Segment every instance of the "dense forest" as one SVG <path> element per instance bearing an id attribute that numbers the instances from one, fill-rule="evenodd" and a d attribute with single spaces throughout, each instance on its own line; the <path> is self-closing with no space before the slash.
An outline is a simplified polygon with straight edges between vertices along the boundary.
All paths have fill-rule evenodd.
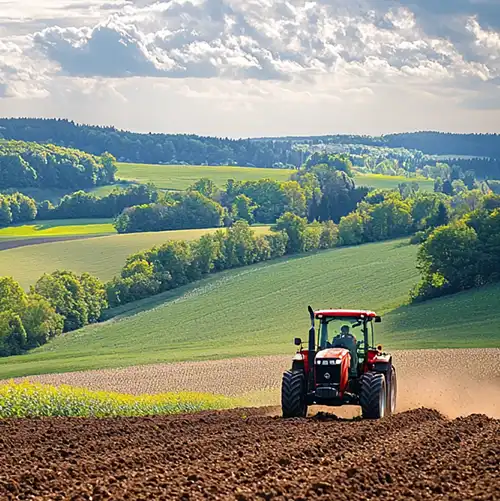
<path id="1" fill-rule="evenodd" d="M 94 155 L 100 155 L 107 151 L 120 161 L 144 163 L 158 163 L 208 165 L 234 165 L 264 167 L 299 167 L 304 163 L 308 155 L 319 148 L 340 145 L 358 145 L 371 147 L 409 150 L 417 155 L 411 161 L 416 164 L 406 169 L 412 171 L 439 160 L 428 156 L 448 156 L 447 162 L 460 165 L 464 171 L 470 169 L 475 171 L 479 178 L 500 178 L 500 134 L 456 134 L 436 132 L 422 132 L 393 134 L 382 136 L 331 135 L 327 136 L 236 139 L 197 136 L 192 134 L 137 133 L 120 130 L 113 127 L 103 127 L 77 124 L 72 121 L 61 119 L 0 118 L 0 138 L 51 143 L 61 146 L 76 148 Z M 464 160 L 463 156 L 478 158 Z"/>
<path id="2" fill-rule="evenodd" d="M 99 156 L 92 155 L 75 149 L 58 146 L 51 144 L 42 144 L 13 140 L 0 140 L 0 189 L 33 187 L 42 188 L 83 189 L 108 184 L 114 182 L 116 169 L 115 160 L 113 156 L 105 152 Z"/>

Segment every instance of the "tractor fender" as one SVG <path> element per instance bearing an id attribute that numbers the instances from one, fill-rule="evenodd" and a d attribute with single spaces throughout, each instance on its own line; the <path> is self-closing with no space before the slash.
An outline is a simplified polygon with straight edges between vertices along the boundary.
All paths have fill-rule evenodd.
<path id="1" fill-rule="evenodd" d="M 389 373 L 392 369 L 392 356 L 388 354 L 379 354 L 374 357 L 373 362 L 373 368 L 375 372 Z"/>
<path id="2" fill-rule="evenodd" d="M 292 359 L 292 371 L 297 371 L 301 370 L 305 372 L 306 374 L 308 371 L 308 353 L 305 349 L 301 351 L 296 353 Z"/>
<path id="3" fill-rule="evenodd" d="M 389 354 L 378 354 L 374 356 L 373 361 L 375 363 L 391 363 L 392 361 L 392 356 Z"/>

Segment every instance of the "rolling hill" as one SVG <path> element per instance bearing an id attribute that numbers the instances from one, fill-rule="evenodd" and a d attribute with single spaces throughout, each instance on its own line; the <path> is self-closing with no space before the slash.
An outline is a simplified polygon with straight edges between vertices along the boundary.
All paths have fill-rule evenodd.
<path id="1" fill-rule="evenodd" d="M 385 317 L 379 327 L 379 339 L 390 349 L 457 347 L 500 347 L 500 313 L 497 306 L 500 295 L 500 286 L 494 286 L 414 306 L 404 306 L 410 287 L 419 279 L 415 264 L 416 247 L 408 245 L 406 239 L 319 252 L 315 254 L 288 258 L 225 272 L 116 312 L 116 316 L 107 322 L 67 334 L 27 355 L 0 360 L 0 378 L 33 374 L 136 365 L 156 362 L 229 358 L 238 356 L 292 354 L 295 348 L 291 342 L 295 336 L 306 337 L 309 324 L 307 305 L 315 307 L 373 308 Z"/>
<path id="2" fill-rule="evenodd" d="M 13 276 L 23 287 L 27 288 L 32 284 L 45 272 L 49 273 L 58 269 L 66 269 L 81 273 L 86 271 L 104 280 L 108 280 L 118 273 L 129 255 L 135 252 L 161 244 L 170 239 L 183 240 L 192 240 L 208 232 L 215 232 L 218 228 L 212 229 L 203 229 L 125 234 L 88 238 L 77 240 L 48 242 L 0 251 L 0 276 Z M 254 226 L 256 233 L 268 231 L 269 226 Z"/>

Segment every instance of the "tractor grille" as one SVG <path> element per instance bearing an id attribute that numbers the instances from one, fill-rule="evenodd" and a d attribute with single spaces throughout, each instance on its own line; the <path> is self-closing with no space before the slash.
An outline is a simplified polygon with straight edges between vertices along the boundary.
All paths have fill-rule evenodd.
<path id="1" fill-rule="evenodd" d="M 335 399 L 339 397 L 339 393 L 337 389 L 336 388 L 324 387 L 320 387 L 316 388 L 316 397 L 323 399 Z"/>
<path id="2" fill-rule="evenodd" d="M 316 384 L 327 384 L 330 386 L 335 386 L 340 385 L 341 373 L 341 364 L 335 365 L 316 365 Z M 326 373 L 330 374 L 329 379 L 325 378 Z"/>

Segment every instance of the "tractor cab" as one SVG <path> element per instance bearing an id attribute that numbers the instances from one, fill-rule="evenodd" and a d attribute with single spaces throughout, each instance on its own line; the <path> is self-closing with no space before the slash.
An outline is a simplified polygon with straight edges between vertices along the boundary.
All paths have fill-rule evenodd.
<path id="1" fill-rule="evenodd" d="M 304 349 L 301 338 L 295 338 L 295 344 L 300 347 L 293 359 L 291 370 L 284 373 L 282 387 L 282 407 L 284 416 L 300 416 L 309 405 L 361 405 L 364 417 L 381 417 L 394 411 L 396 395 L 396 376 L 391 355 L 382 353 L 382 345 L 375 346 L 374 324 L 381 322 L 381 317 L 369 310 L 328 309 L 314 311 L 309 307 L 311 326 L 309 330 L 308 346 Z M 377 395 L 374 401 L 374 391 Z"/>
<path id="2" fill-rule="evenodd" d="M 380 322 L 381 318 L 377 316 L 374 312 L 346 310 L 323 310 L 315 313 L 315 318 L 319 320 L 319 329 L 317 347 L 319 351 L 335 348 L 341 348 L 349 350 L 350 360 L 349 375 L 351 379 L 359 377 L 364 371 L 363 367 L 367 359 L 368 351 L 375 355 L 379 350 L 374 345 L 374 322 Z"/>

